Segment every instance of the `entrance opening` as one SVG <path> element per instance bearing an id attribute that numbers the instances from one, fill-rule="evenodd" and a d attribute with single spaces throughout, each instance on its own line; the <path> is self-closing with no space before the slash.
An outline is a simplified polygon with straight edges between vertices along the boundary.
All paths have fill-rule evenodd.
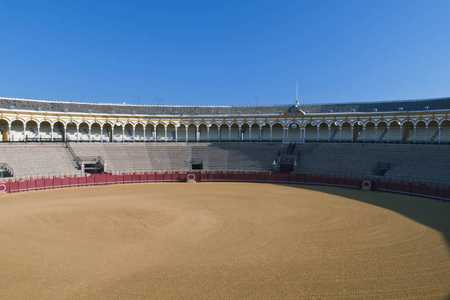
<path id="1" fill-rule="evenodd" d="M 92 174 L 99 174 L 104 172 L 104 160 L 99 156 L 93 157 L 85 156 L 83 157 L 78 157 L 76 158 L 77 164 L 84 172 Z"/>
<path id="2" fill-rule="evenodd" d="M 193 170 L 203 170 L 203 164 L 201 163 L 192 163 L 191 168 Z"/>
<path id="3" fill-rule="evenodd" d="M 13 175 L 13 170 L 8 164 L 4 163 L 0 163 L 0 178 L 5 178 L 14 176 Z"/>

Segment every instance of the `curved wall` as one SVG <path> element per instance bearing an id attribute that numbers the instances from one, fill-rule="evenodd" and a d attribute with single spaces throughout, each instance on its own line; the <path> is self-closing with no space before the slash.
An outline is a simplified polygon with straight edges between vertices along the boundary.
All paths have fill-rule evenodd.
<path id="1" fill-rule="evenodd" d="M 335 112 L 331 109 L 328 113 L 303 111 L 299 105 L 272 107 L 258 107 L 242 110 L 238 107 L 232 109 L 228 109 L 228 113 L 211 114 L 217 107 L 212 106 L 202 114 L 195 113 L 196 107 L 191 107 L 190 114 L 181 114 L 171 111 L 178 107 L 165 107 L 172 109 L 168 115 L 148 114 L 136 114 L 135 110 L 131 114 L 98 113 L 91 109 L 87 112 L 44 110 L 40 107 L 36 110 L 25 109 L 20 106 L 28 100 L 8 100 L 20 105 L 12 105 L 8 108 L 0 108 L 0 123 L 1 137 L 3 141 L 42 141 L 65 140 L 70 141 L 127 142 L 170 141 L 184 142 L 193 141 L 295 141 L 299 142 L 318 141 L 343 142 L 367 142 L 450 143 L 450 108 L 445 100 L 440 106 L 432 105 L 436 100 L 409 101 L 417 110 L 405 110 L 401 107 L 396 111 L 385 111 L 359 112 L 349 107 L 357 107 L 357 103 L 352 106 L 338 105 L 345 112 Z M 94 108 L 104 106 L 91 104 Z M 275 113 L 275 109 L 284 109 Z M 401 105 L 400 101 L 394 105 Z"/>

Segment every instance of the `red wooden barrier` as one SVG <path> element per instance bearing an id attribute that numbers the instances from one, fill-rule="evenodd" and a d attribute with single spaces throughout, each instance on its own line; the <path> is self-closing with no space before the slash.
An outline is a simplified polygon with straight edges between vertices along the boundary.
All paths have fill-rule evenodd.
<path id="1" fill-rule="evenodd" d="M 19 182 L 10 182 L 9 184 L 9 188 L 10 192 L 18 192 L 19 186 Z"/>
<path id="2" fill-rule="evenodd" d="M 132 175 L 126 174 L 123 176 L 123 182 L 126 183 L 131 183 L 132 181 Z"/>
<path id="3" fill-rule="evenodd" d="M 72 186 L 78 186 L 78 179 L 77 177 L 75 178 L 69 178 L 69 185 Z"/>
<path id="4" fill-rule="evenodd" d="M 105 183 L 108 184 L 112 184 L 117 182 L 116 177 L 116 175 L 112 175 L 108 173 L 106 174 L 105 175 Z"/>
<path id="5" fill-rule="evenodd" d="M 20 181 L 18 184 L 18 191 L 23 191 L 27 190 L 28 186 L 27 185 L 27 181 Z"/>
<path id="6" fill-rule="evenodd" d="M 183 182 L 187 180 L 187 174 L 183 173 L 181 174 L 179 174 L 180 180 L 183 181 Z"/>
<path id="7" fill-rule="evenodd" d="M 279 179 L 279 180 L 284 182 L 289 181 L 290 181 L 290 174 L 280 174 Z"/>
<path id="8" fill-rule="evenodd" d="M 426 195 L 427 193 L 427 187 L 422 185 L 421 185 L 419 190 L 419 194 Z"/>
<path id="9" fill-rule="evenodd" d="M 85 186 L 87 181 L 86 177 L 79 177 L 78 185 L 79 184 L 81 186 Z"/>
<path id="10" fill-rule="evenodd" d="M 91 176 L 86 178 L 86 183 L 88 186 L 96 184 L 95 183 L 95 176 Z"/>
<path id="11" fill-rule="evenodd" d="M 445 198 L 450 200 L 450 189 L 446 189 L 445 192 Z"/>
<path id="12" fill-rule="evenodd" d="M 246 180 L 246 176 L 242 174 L 238 173 L 239 174 L 234 174 L 233 179 L 236 181 L 241 181 Z"/>
<path id="13" fill-rule="evenodd" d="M 399 191 L 399 192 L 403 191 L 403 185 L 398 183 L 394 183 L 396 184 L 393 184 L 393 190 L 395 191 Z"/>
<path id="14" fill-rule="evenodd" d="M 102 185 L 107 183 L 106 176 L 106 174 L 98 174 L 94 177 L 94 181 L 96 185 Z"/>
<path id="15" fill-rule="evenodd" d="M 29 180 L 31 181 L 26 181 L 26 189 L 29 190 L 35 190 L 36 188 L 36 180 Z"/>
<path id="16" fill-rule="evenodd" d="M 55 188 L 61 188 L 62 184 L 62 182 L 61 178 L 54 178 L 53 180 L 53 184 Z"/>
<path id="17" fill-rule="evenodd" d="M 70 186 L 70 178 L 64 177 L 66 178 L 61 178 L 61 185 L 62 187 L 66 187 Z"/>
<path id="18" fill-rule="evenodd" d="M 320 178 L 317 176 L 311 176 L 311 178 L 310 178 L 312 183 L 320 183 Z"/>
<path id="19" fill-rule="evenodd" d="M 418 194 L 420 193 L 420 185 L 416 184 L 412 184 L 411 187 L 411 193 Z"/>
<path id="20" fill-rule="evenodd" d="M 259 179 L 257 175 L 258 174 L 249 174 L 247 177 L 249 181 L 258 181 Z"/>
<path id="21" fill-rule="evenodd" d="M 403 191 L 406 193 L 412 193 L 412 185 L 410 184 L 403 184 Z"/>
<path id="22" fill-rule="evenodd" d="M 140 174 L 139 177 L 139 181 L 142 182 L 146 182 L 148 181 L 148 177 L 147 174 Z"/>
<path id="23" fill-rule="evenodd" d="M 294 175 L 286 174 L 271 174 L 215 173 L 210 173 L 190 172 L 192 173 L 140 174 L 132 174 L 112 175 L 107 173 L 101 174 L 94 174 L 89 177 L 65 178 L 51 178 L 20 181 L 11 181 L 0 183 L 0 193 L 9 193 L 33 190 L 64 187 L 70 187 L 109 184 L 127 183 L 148 182 L 175 182 L 186 181 L 190 179 L 198 182 L 202 181 L 239 181 L 262 182 L 289 182 L 333 185 L 360 188 L 363 181 L 357 179 L 337 178 L 322 176 Z M 403 184 L 399 183 L 383 182 L 372 182 L 373 191 L 378 189 L 408 194 L 424 195 L 423 196 L 450 200 L 450 190 L 446 189 L 434 188 L 412 183 Z"/>
<path id="24" fill-rule="evenodd" d="M 428 187 L 427 194 L 429 196 L 435 197 L 436 195 L 437 188 L 436 190 L 436 188 Z"/>
<path id="25" fill-rule="evenodd" d="M 156 180 L 156 174 L 154 173 L 150 173 L 152 174 L 147 174 L 148 178 L 148 181 L 151 182 L 155 182 Z"/>
<path id="26" fill-rule="evenodd" d="M 436 189 L 436 197 L 443 198 L 445 198 L 445 191 L 446 190 L 442 189 L 438 188 L 440 189 Z"/>
<path id="27" fill-rule="evenodd" d="M 34 188 L 39 189 L 43 189 L 45 186 L 45 180 L 43 179 L 37 179 L 36 181 L 35 179 L 36 187 Z"/>
<path id="28" fill-rule="evenodd" d="M 337 178 L 336 180 L 336 184 L 342 186 L 346 186 L 347 184 L 347 180 L 344 178 Z"/>
<path id="29" fill-rule="evenodd" d="M 389 186 L 388 183 L 383 181 L 384 182 L 380 182 L 379 185 L 379 189 L 388 189 Z"/>
<path id="30" fill-rule="evenodd" d="M 44 185 L 46 189 L 53 188 L 54 188 L 54 181 L 51 177 L 50 179 L 45 179 L 44 181 Z"/>
<path id="31" fill-rule="evenodd" d="M 136 175 L 132 175 L 131 181 L 135 183 L 140 182 L 140 176 L 135 174 Z"/>

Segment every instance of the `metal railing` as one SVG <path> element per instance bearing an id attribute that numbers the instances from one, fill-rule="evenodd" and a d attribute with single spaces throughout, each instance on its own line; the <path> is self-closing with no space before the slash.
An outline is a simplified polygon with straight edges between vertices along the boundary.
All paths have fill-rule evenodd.
<path id="1" fill-rule="evenodd" d="M 65 145 L 69 152 L 73 160 L 76 164 L 77 168 L 81 168 L 81 164 L 79 162 L 78 158 L 70 145 L 70 143 L 66 141 L 65 140 Z"/>

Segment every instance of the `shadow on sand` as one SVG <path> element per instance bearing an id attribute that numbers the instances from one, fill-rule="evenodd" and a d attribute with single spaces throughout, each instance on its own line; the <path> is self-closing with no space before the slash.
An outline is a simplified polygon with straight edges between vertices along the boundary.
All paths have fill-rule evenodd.
<path id="1" fill-rule="evenodd" d="M 437 200 L 421 197 L 410 196 L 392 193 L 372 191 L 364 191 L 353 189 L 336 187 L 288 184 L 281 185 L 297 188 L 314 191 L 322 192 L 347 198 L 388 209 L 436 230 L 443 234 L 447 243 L 449 253 L 450 255 L 450 201 L 445 201 Z"/>

